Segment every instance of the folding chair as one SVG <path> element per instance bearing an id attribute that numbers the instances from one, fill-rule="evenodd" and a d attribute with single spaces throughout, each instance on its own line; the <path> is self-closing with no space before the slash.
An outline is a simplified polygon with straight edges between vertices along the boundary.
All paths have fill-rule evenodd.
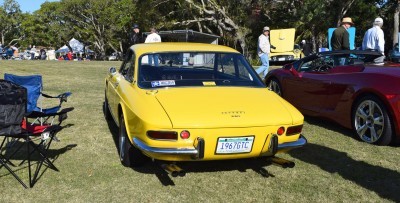
<path id="1" fill-rule="evenodd" d="M 0 169 L 4 166 L 26 189 L 27 187 L 23 181 L 19 177 L 8 165 L 9 164 L 14 165 L 2 154 L 3 150 L 3 144 L 5 140 L 11 137 L 14 138 L 22 138 L 30 136 L 23 131 L 20 125 L 26 111 L 26 97 L 27 93 L 25 88 L 21 87 L 10 82 L 4 80 L 0 80 L 0 136 L 4 136 L 4 140 L 0 146 Z M 30 165 L 30 158 L 28 163 Z"/>
<path id="2" fill-rule="evenodd" d="M 23 158 L 21 162 L 18 166 L 21 166 L 26 160 L 28 163 L 29 183 L 29 187 L 33 187 L 37 180 L 41 169 L 44 163 L 50 168 L 58 172 L 58 170 L 47 156 L 47 152 L 53 140 L 56 140 L 55 135 L 63 128 L 60 126 L 62 119 L 58 125 L 40 124 L 29 124 L 24 117 L 26 112 L 27 96 L 27 92 L 25 88 L 8 81 L 0 80 L 0 136 L 3 136 L 4 138 L 0 145 L 0 168 L 4 167 L 27 189 L 26 185 L 10 167 L 11 166 L 17 166 L 10 161 L 18 153 L 23 155 Z M 40 155 L 33 176 L 32 175 L 32 161 L 31 159 L 34 154 Z M 26 146 L 26 150 L 20 150 L 25 146 Z M 19 143 L 20 140 L 24 142 Z"/>
<path id="3" fill-rule="evenodd" d="M 55 116 L 60 115 L 66 115 L 65 113 L 73 110 L 73 107 L 65 109 L 63 113 L 59 114 L 61 108 L 62 102 L 67 102 L 67 98 L 73 93 L 67 92 L 61 94 L 57 96 L 51 96 L 43 93 L 42 77 L 43 76 L 39 75 L 19 76 L 5 73 L 4 75 L 4 79 L 12 82 L 22 86 L 26 88 L 28 93 L 27 117 L 35 119 L 34 124 L 37 120 L 42 124 L 48 123 L 49 119 L 52 118 L 49 123 L 53 124 Z M 43 105 L 38 106 L 38 101 L 41 96 L 45 98 L 59 99 L 59 105 L 49 108 L 42 108 Z M 42 99 L 40 101 L 42 104 Z"/>

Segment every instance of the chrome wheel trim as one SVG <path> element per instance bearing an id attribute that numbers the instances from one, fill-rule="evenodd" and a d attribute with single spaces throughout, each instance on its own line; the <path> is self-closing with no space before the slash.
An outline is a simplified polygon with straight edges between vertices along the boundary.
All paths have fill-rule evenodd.
<path id="1" fill-rule="evenodd" d="M 375 101 L 371 100 L 365 100 L 357 106 L 356 112 L 354 120 L 355 124 L 355 128 L 358 135 L 362 140 L 368 143 L 375 143 L 380 139 L 383 134 L 384 129 L 385 125 L 384 120 L 384 115 L 382 110 L 380 106 Z"/>
<path id="2" fill-rule="evenodd" d="M 269 86 L 268 86 L 270 90 L 271 90 L 277 94 L 281 96 L 281 90 L 279 85 L 275 80 L 271 80 L 269 83 Z"/>

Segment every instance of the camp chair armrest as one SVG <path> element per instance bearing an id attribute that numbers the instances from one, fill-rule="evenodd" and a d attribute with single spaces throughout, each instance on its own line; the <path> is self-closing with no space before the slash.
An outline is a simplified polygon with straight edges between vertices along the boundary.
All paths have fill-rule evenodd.
<path id="1" fill-rule="evenodd" d="M 66 102 L 67 101 L 67 97 L 68 97 L 73 93 L 69 92 L 64 92 L 66 93 L 63 93 L 57 96 L 51 96 L 47 94 L 43 93 L 41 93 L 42 96 L 46 98 L 59 98 L 60 100 L 60 101 L 64 102 L 64 101 Z"/>

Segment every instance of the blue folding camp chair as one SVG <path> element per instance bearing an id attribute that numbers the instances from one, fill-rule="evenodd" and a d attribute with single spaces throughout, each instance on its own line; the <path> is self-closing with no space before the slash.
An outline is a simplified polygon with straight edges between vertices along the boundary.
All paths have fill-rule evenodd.
<path id="1" fill-rule="evenodd" d="M 51 96 L 43 93 L 42 77 L 41 75 L 37 75 L 21 76 L 5 73 L 3 78 L 6 80 L 22 86 L 26 88 L 28 93 L 27 116 L 29 118 L 33 118 L 36 120 L 31 123 L 39 122 L 41 124 L 47 123 L 53 124 L 55 116 L 59 116 L 59 121 L 66 119 L 66 113 L 73 110 L 73 107 L 64 109 L 60 115 L 61 106 L 63 102 L 67 102 L 67 98 L 73 93 L 67 92 L 61 94 L 57 96 Z M 38 101 L 40 97 L 48 98 L 52 98 L 59 99 L 59 105 L 49 108 L 41 108 L 42 105 L 38 106 Z"/>
<path id="2" fill-rule="evenodd" d="M 3 167 L 7 169 L 21 185 L 26 188 L 28 187 L 14 171 L 10 166 L 15 166 L 10 160 L 18 153 L 23 155 L 23 160 L 20 165 L 26 160 L 28 161 L 29 187 L 33 187 L 38 179 L 42 166 L 46 165 L 57 172 L 58 170 L 47 156 L 47 152 L 54 137 L 63 128 L 59 125 L 29 125 L 24 118 L 26 114 L 27 98 L 27 92 L 26 88 L 5 80 L 0 80 L 0 137 L 4 137 L 0 145 L 0 169 Z M 39 155 L 39 159 L 34 170 L 34 174 L 32 174 L 31 162 L 35 160 L 30 159 L 34 155 Z M 23 145 L 18 145 L 17 141 L 23 140 Z M 24 145 L 26 146 L 26 150 L 21 150 Z M 10 143 L 9 139 L 15 140 Z"/>

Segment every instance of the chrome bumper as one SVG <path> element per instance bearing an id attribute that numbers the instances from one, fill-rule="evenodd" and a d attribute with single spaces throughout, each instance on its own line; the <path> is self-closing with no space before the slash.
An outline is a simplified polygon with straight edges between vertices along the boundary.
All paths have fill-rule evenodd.
<path id="1" fill-rule="evenodd" d="M 278 146 L 278 152 L 281 151 L 285 150 L 285 151 L 297 148 L 302 147 L 307 144 L 307 139 L 302 135 L 300 135 L 299 139 L 297 141 L 291 142 L 280 144 Z"/>
<path id="2" fill-rule="evenodd" d="M 194 148 L 196 147 L 186 148 L 163 148 L 151 147 L 147 145 L 140 140 L 136 138 L 133 138 L 133 144 L 138 148 L 143 151 L 150 153 L 165 154 L 189 155 L 191 155 L 199 156 L 201 150 Z M 281 144 L 280 143 L 277 147 L 278 152 L 282 150 L 288 150 L 301 147 L 304 146 L 307 142 L 306 138 L 302 135 L 299 136 L 301 137 L 297 140 L 298 141 Z"/>
<path id="3" fill-rule="evenodd" d="M 199 154 L 199 150 L 193 147 L 194 148 L 161 148 L 151 147 L 147 145 L 140 140 L 136 138 L 133 138 L 133 144 L 141 150 L 147 152 L 151 153 L 164 154 L 171 154 L 190 155 L 197 155 Z"/>

